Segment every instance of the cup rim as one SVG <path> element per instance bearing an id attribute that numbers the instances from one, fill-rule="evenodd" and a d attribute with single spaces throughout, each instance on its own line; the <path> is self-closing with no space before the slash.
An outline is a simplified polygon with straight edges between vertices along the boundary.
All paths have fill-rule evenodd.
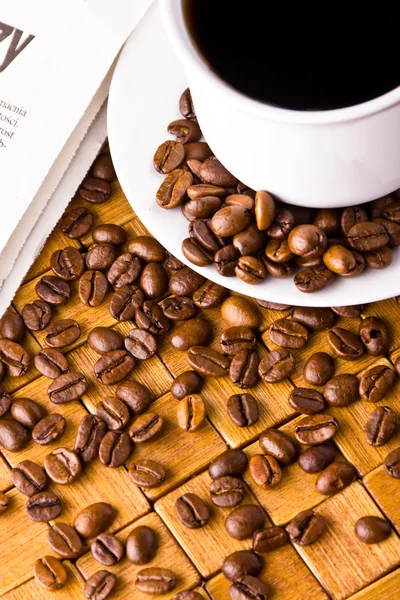
<path id="1" fill-rule="evenodd" d="M 337 109 L 321 111 L 302 111 L 288 109 L 266 104 L 242 93 L 220 78 L 209 66 L 192 42 L 188 33 L 184 19 L 182 8 L 182 0 L 159 0 L 163 22 L 170 40 L 177 54 L 184 64 L 195 68 L 212 81 L 216 89 L 239 108 L 268 119 L 283 123 L 324 125 L 331 123 L 342 123 L 365 118 L 389 108 L 400 102 L 400 86 L 380 96 L 359 104 Z"/>

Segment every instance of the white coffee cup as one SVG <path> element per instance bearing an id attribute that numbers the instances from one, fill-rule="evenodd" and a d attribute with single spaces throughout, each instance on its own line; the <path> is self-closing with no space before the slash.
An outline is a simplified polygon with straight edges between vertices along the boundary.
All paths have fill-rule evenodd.
<path id="1" fill-rule="evenodd" d="M 206 140 L 219 160 L 241 181 L 255 190 L 266 189 L 279 198 L 293 204 L 314 207 L 334 207 L 349 206 L 378 198 L 400 188 L 400 87 L 368 102 L 341 109 L 325 111 L 294 111 L 271 106 L 250 98 L 229 86 L 211 70 L 191 41 L 184 19 L 181 0 L 160 0 L 163 19 L 169 38 L 185 68 L 197 116 Z"/>

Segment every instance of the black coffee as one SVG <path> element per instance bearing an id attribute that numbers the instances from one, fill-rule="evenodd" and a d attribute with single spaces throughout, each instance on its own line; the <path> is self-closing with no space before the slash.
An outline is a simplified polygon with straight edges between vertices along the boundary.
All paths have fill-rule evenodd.
<path id="1" fill-rule="evenodd" d="M 228 83 L 245 94 L 268 104 L 295 110 L 329 110 L 359 104 L 386 93 L 400 85 L 400 45 L 397 38 L 397 24 L 390 9 L 371 5 L 373 8 L 346 5 L 346 11 L 332 9 L 334 4 L 276 3 L 248 0 L 244 2 L 225 2 L 213 0 L 182 0 L 188 28 L 195 44 L 213 70 Z"/>

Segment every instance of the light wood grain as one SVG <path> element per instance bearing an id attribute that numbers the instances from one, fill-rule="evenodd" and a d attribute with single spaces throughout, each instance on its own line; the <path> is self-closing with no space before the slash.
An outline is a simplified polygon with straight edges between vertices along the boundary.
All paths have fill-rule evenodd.
<path id="1" fill-rule="evenodd" d="M 397 570 L 380 579 L 356 594 L 351 596 L 348 600 L 398 600 L 399 596 L 400 582 L 400 571 L 398 568 Z"/>
<path id="2" fill-rule="evenodd" d="M 400 504 L 399 500 L 400 488 L 400 480 L 393 478 L 387 474 L 383 466 L 380 467 L 371 472 L 363 478 L 363 483 L 377 504 L 396 529 L 400 535 Z"/>
<path id="3" fill-rule="evenodd" d="M 0 455 L 0 491 L 3 492 L 11 488 L 12 486 L 12 482 L 10 473 L 11 469 L 1 454 Z"/>
<path id="4" fill-rule="evenodd" d="M 71 246 L 75 248 L 81 248 L 80 242 L 69 238 L 63 234 L 58 224 L 53 230 L 47 239 L 46 243 L 35 261 L 30 268 L 24 280 L 24 283 L 28 282 L 44 274 L 48 270 L 52 253 L 67 246 Z"/>
<path id="5" fill-rule="evenodd" d="M 118 537 L 124 544 L 132 529 L 141 525 L 145 525 L 151 528 L 156 532 L 158 539 L 158 550 L 152 561 L 145 565 L 135 565 L 129 562 L 126 558 L 117 565 L 107 568 L 117 576 L 118 584 L 118 600 L 127 600 L 133 598 L 137 600 L 146 600 L 150 597 L 135 588 L 136 573 L 145 567 L 160 567 L 172 570 L 177 578 L 177 584 L 173 592 L 161 596 L 167 600 L 180 591 L 192 589 L 199 584 L 200 580 L 198 573 L 180 548 L 167 528 L 155 513 L 151 513 L 119 532 Z M 93 557 L 91 553 L 87 553 L 77 561 L 77 567 L 86 579 L 99 569 L 103 568 Z"/>

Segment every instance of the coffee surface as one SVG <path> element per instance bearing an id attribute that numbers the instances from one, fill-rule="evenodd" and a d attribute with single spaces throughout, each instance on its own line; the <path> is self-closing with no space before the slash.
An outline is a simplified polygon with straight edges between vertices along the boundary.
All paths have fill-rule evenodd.
<path id="1" fill-rule="evenodd" d="M 332 4 L 310 4 L 263 3 L 256 0 L 229 3 L 212 0 L 182 0 L 187 25 L 193 41 L 211 68 L 225 81 L 241 92 L 265 103 L 292 110 L 329 110 L 359 104 L 384 94 L 400 85 L 400 73 L 399 69 L 400 47 L 397 41 L 396 26 L 391 9 L 382 7 L 362 8 L 347 6 L 343 12 Z"/>

